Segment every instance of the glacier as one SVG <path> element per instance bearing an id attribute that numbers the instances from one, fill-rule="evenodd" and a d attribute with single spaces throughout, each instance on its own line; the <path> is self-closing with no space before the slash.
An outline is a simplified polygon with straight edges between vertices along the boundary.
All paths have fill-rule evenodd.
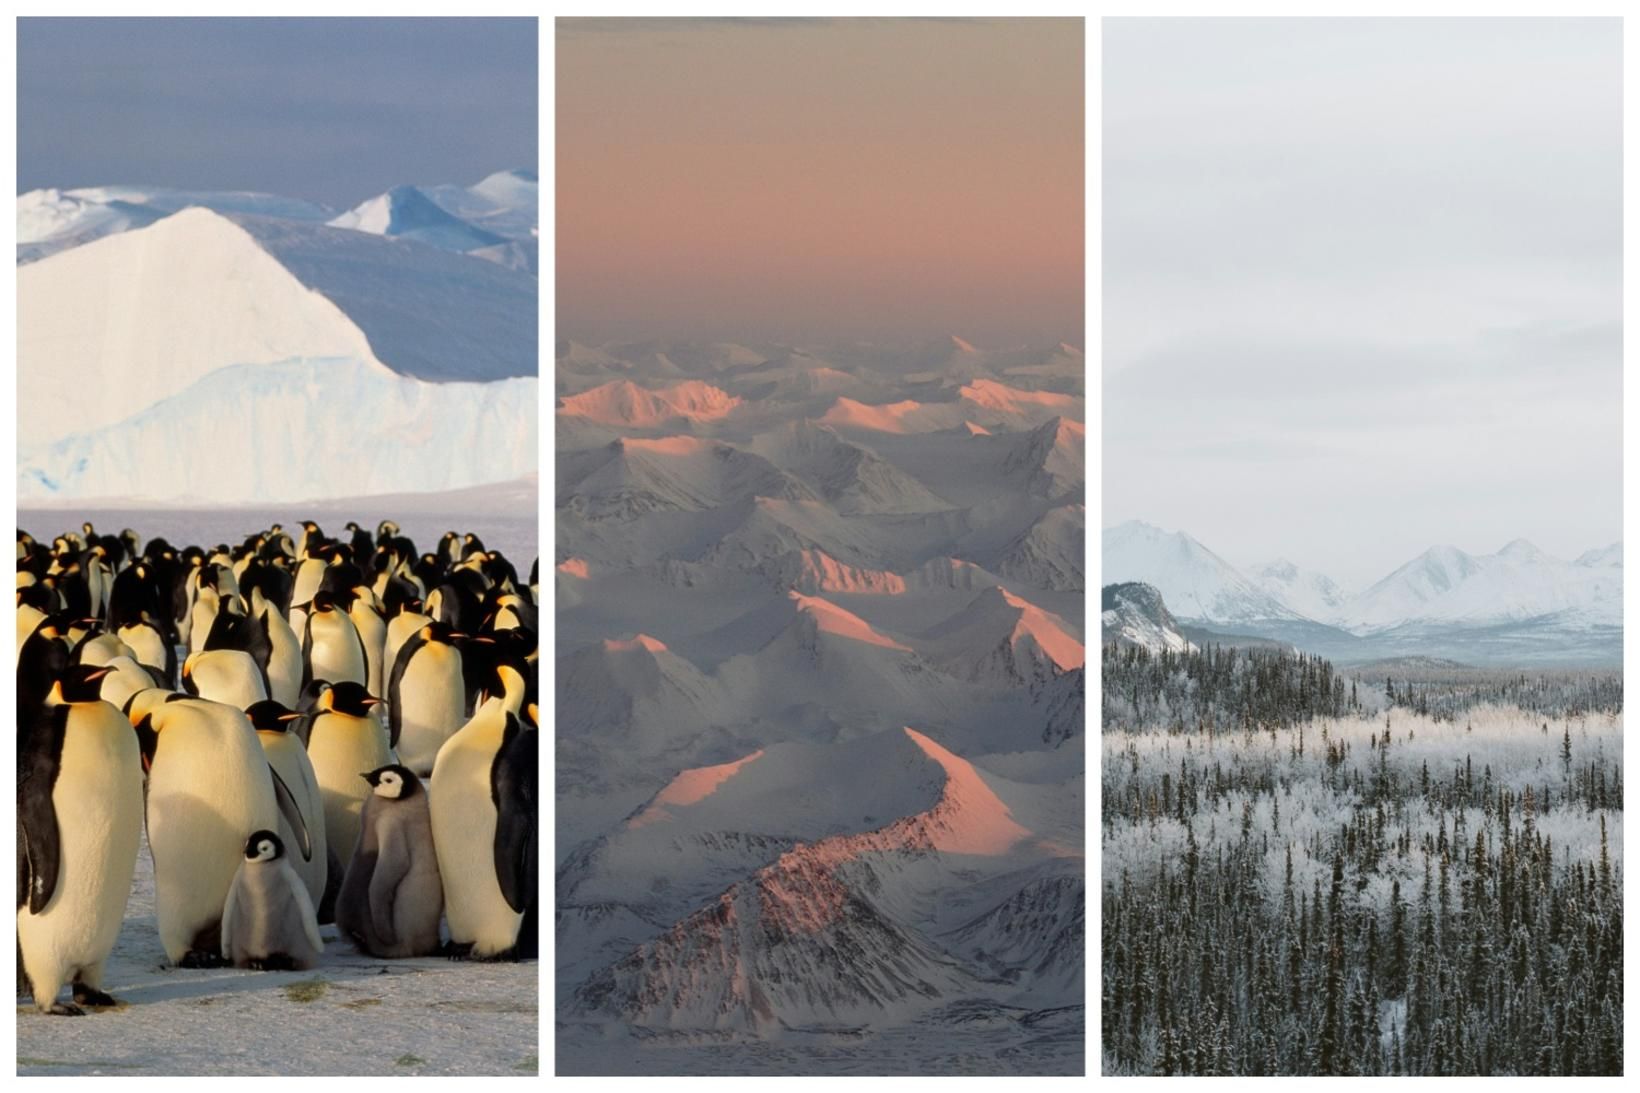
<path id="1" fill-rule="evenodd" d="M 536 197 L 533 172 L 499 172 L 475 186 L 389 192 L 411 206 L 411 227 L 433 225 L 430 241 L 366 217 L 347 218 L 312 203 L 265 194 L 213 193 L 120 186 L 35 191 L 19 196 L 18 343 L 18 497 L 25 504 L 80 502 L 181 504 L 313 500 L 446 491 L 523 479 L 536 472 L 538 282 L 531 269 L 488 250 L 533 246 Z M 471 224 L 444 206 L 466 210 L 485 224 Z"/>

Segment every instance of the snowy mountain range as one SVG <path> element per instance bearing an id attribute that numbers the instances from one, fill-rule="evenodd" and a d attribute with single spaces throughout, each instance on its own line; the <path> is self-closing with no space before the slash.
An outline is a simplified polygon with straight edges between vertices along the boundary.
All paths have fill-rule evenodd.
<path id="1" fill-rule="evenodd" d="M 1131 521 L 1103 531 L 1105 581 L 1141 581 L 1154 587 L 1182 620 L 1243 633 L 1259 633 L 1349 661 L 1401 655 L 1441 655 L 1483 663 L 1546 662 L 1607 662 L 1620 657 L 1622 616 L 1622 543 L 1592 550 L 1571 561 L 1555 558 L 1520 539 L 1492 554 L 1471 554 L 1450 546 L 1435 546 L 1353 596 L 1325 576 L 1281 561 L 1239 570 L 1186 534 Z"/>
<path id="2" fill-rule="evenodd" d="M 19 197 L 18 316 L 19 497 L 30 502 L 96 499 L 229 502 L 252 496 L 271 501 L 446 490 L 521 478 L 535 471 L 537 290 L 532 261 L 535 183 L 531 172 L 503 172 L 471 188 L 396 189 L 341 216 L 311 203 L 261 194 L 220 194 L 118 187 L 25 193 Z"/>
<path id="3" fill-rule="evenodd" d="M 794 1036 L 918 1036 L 931 1027 L 968 1029 L 972 1020 L 1025 1056 L 1080 1050 L 1084 884 L 1082 845 L 1084 440 L 1080 360 L 1068 350 L 983 350 L 957 338 L 905 348 L 661 341 L 559 346 L 557 385 L 558 999 L 568 1045 L 661 1037 L 733 1045 Z"/>

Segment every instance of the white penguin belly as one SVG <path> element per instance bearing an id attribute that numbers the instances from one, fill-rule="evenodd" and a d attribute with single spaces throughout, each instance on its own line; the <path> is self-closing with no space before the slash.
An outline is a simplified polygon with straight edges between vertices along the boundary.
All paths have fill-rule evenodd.
<path id="1" fill-rule="evenodd" d="M 395 762 L 385 731 L 373 718 L 354 718 L 346 714 L 326 713 L 316 719 L 308 744 L 308 757 L 313 766 L 323 804 L 327 840 L 344 866 L 351 860 L 359 829 L 359 816 L 363 801 L 373 790 L 361 775 Z"/>
<path id="2" fill-rule="evenodd" d="M 474 955 L 487 956 L 502 952 L 514 945 L 523 915 L 513 911 L 502 894 L 495 870 L 493 849 L 498 816 L 490 798 L 490 771 L 494 750 L 483 746 L 463 746 L 463 740 L 455 739 L 440 754 L 430 784 L 429 799 L 435 847 L 445 895 L 445 912 L 451 940 L 459 944 L 472 943 Z"/>
<path id="3" fill-rule="evenodd" d="M 294 797 L 307 830 L 311 848 L 311 856 L 305 861 L 295 833 L 281 814 L 278 831 L 286 846 L 286 855 L 292 868 L 307 890 L 315 907 L 321 902 L 327 879 L 326 833 L 323 797 L 312 764 L 298 738 L 286 733 L 258 733 L 259 738 L 269 762 Z"/>
<path id="4" fill-rule="evenodd" d="M 465 693 L 460 655 L 453 647 L 430 642 L 417 650 L 400 680 L 397 697 L 400 732 L 397 750 L 404 765 L 422 776 L 430 771 L 441 747 L 462 726 L 465 719 Z"/>
<path id="5" fill-rule="evenodd" d="M 256 829 L 276 830 L 278 813 L 264 755 L 251 730 L 224 732 L 206 714 L 188 711 L 205 724 L 170 724 L 162 731 L 150 774 L 147 812 L 149 845 L 155 869 L 156 915 L 161 939 L 173 963 L 190 950 L 197 932 L 219 920 L 226 896 L 242 857 L 245 841 Z"/>

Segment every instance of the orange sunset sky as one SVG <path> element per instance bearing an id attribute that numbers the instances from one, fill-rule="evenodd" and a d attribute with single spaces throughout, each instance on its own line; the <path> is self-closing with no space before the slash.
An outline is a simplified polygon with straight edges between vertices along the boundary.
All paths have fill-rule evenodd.
<path id="1" fill-rule="evenodd" d="M 911 341 L 952 332 L 985 345 L 1083 343 L 1083 27 L 1081 19 L 913 20 L 650 20 L 558 19 L 556 64 L 557 312 L 558 336 L 593 342 L 646 337 Z"/>

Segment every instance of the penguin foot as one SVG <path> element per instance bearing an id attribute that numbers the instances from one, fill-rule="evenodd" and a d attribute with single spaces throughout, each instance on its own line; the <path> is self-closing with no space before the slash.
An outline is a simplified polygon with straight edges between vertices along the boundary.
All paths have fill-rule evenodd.
<path id="1" fill-rule="evenodd" d="M 518 962 L 518 956 L 516 947 L 509 948 L 492 954 L 470 955 L 466 958 L 475 962 L 493 963 L 510 962 Z"/>
<path id="2" fill-rule="evenodd" d="M 194 949 L 187 951 L 178 962 L 178 967 L 196 969 L 217 968 L 227 966 L 229 962 L 218 952 Z"/>
<path id="3" fill-rule="evenodd" d="M 54 1003 L 48 1008 L 43 1010 L 44 1014 L 62 1016 L 85 1016 L 85 1011 L 79 1005 L 60 1003 Z"/>
<path id="4" fill-rule="evenodd" d="M 73 987 L 73 997 L 76 1004 L 96 1008 L 105 1008 L 117 1006 L 118 1002 L 114 997 L 102 991 L 77 982 Z"/>
<path id="5" fill-rule="evenodd" d="M 474 952 L 476 942 L 465 943 L 445 942 L 441 952 L 447 959 L 489 963 L 504 962 L 513 962 L 517 960 L 516 947 L 489 954 L 478 954 Z"/>
<path id="6" fill-rule="evenodd" d="M 247 967 L 252 970 L 263 971 L 288 971 L 297 970 L 295 960 L 287 954 L 278 953 L 259 958 L 253 958 L 247 962 Z"/>

